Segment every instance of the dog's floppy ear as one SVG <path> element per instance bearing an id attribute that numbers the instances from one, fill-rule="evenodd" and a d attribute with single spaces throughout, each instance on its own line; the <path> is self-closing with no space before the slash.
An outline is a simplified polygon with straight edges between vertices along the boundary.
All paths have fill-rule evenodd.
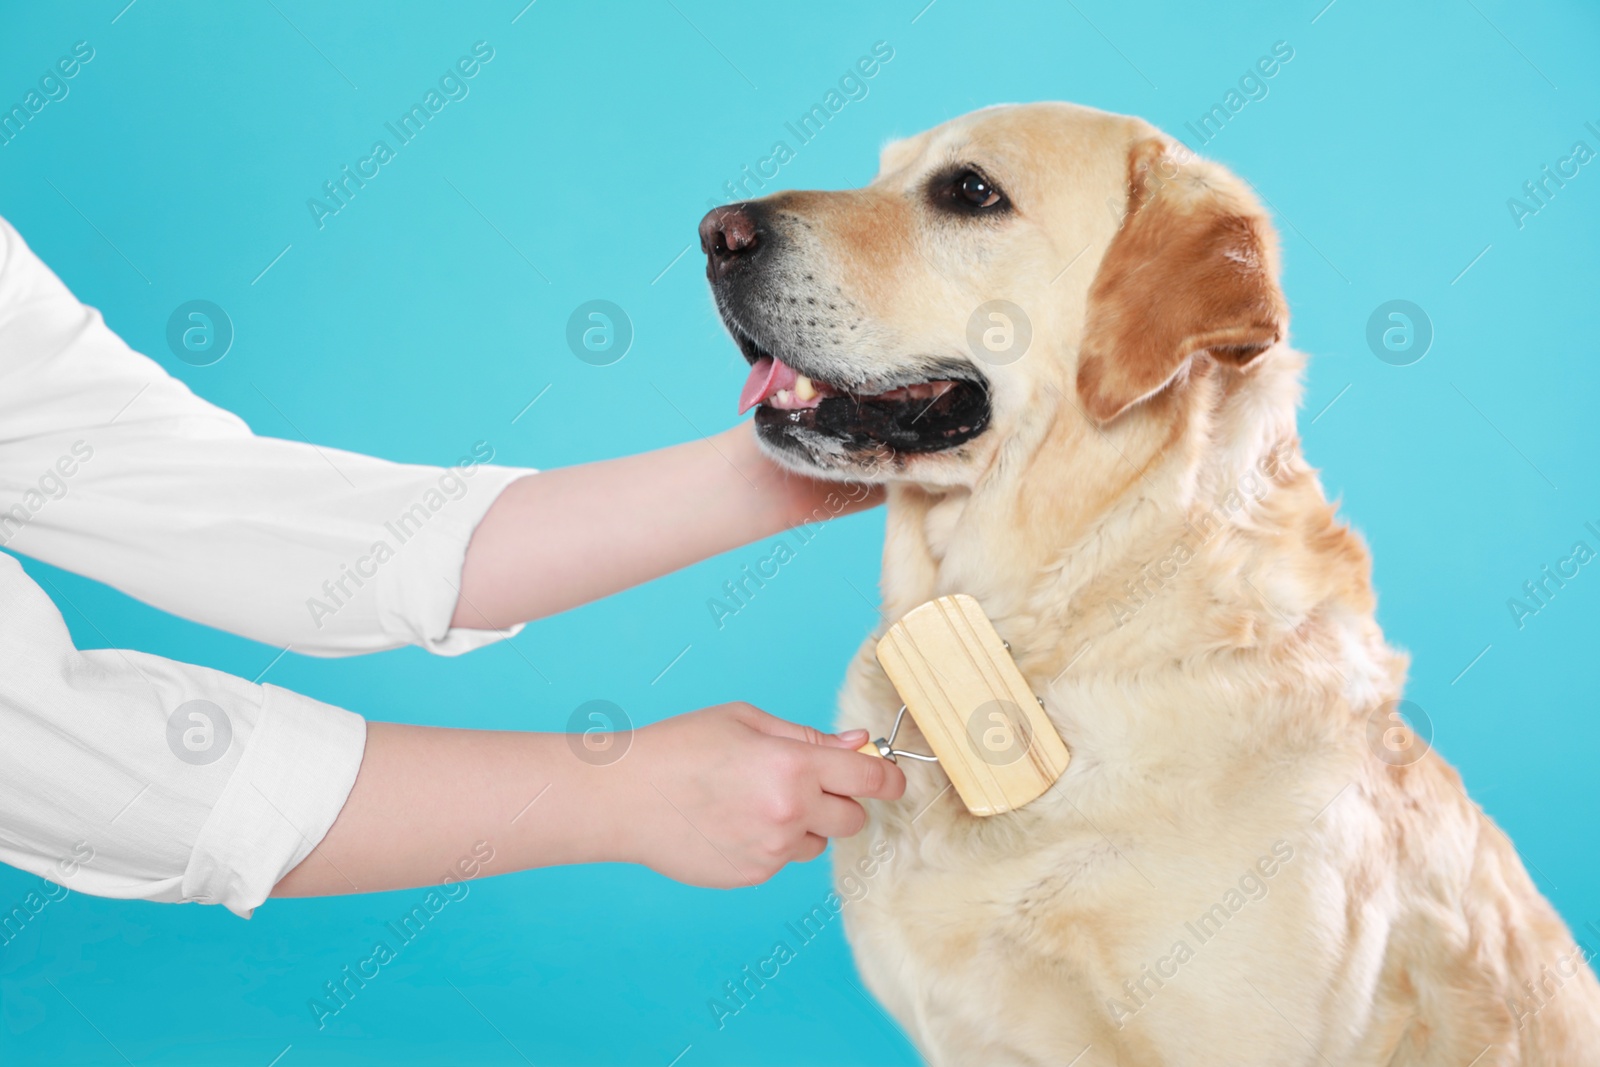
<path id="1" fill-rule="evenodd" d="M 1091 285 L 1076 383 L 1088 415 L 1103 423 L 1166 387 L 1202 352 L 1240 367 L 1283 338 L 1288 314 L 1278 282 L 1275 236 L 1264 213 L 1238 181 L 1218 166 L 1192 158 L 1180 161 L 1162 138 L 1152 137 L 1137 142 L 1130 151 L 1127 210 Z"/>

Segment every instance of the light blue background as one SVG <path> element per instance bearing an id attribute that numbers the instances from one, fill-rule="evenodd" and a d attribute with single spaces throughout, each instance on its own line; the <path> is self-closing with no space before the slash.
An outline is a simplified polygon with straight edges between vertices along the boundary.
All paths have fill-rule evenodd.
<path id="1" fill-rule="evenodd" d="M 450 462 L 484 439 L 502 462 L 551 467 L 663 445 L 729 425 L 744 366 L 710 308 L 692 228 L 712 198 L 880 39 L 895 57 L 777 179 L 782 186 L 845 187 L 871 178 L 880 144 L 989 102 L 1060 98 L 1143 115 L 1177 135 L 1281 39 L 1296 55 L 1204 151 L 1255 182 L 1281 222 L 1296 344 L 1312 355 L 1302 427 L 1307 453 L 1375 551 L 1382 624 L 1414 657 L 1411 691 L 1473 793 L 1513 836 L 1540 885 L 1575 927 L 1600 918 L 1600 865 L 1593 848 L 1600 567 L 1589 566 L 1519 632 L 1505 602 L 1600 520 L 1596 422 L 1600 164 L 1591 164 L 1519 231 L 1505 201 L 1600 124 L 1599 11 L 1575 1 L 1532 8 L 1505 0 L 1189 5 L 814 2 L 780 7 L 684 0 L 579 5 L 565 0 L 423 5 L 107 1 L 0 6 L 0 103 L 9 108 L 74 41 L 89 40 L 97 56 L 0 156 L 0 211 L 111 328 L 259 431 L 417 462 Z M 221 910 L 71 898 L 51 906 L 0 954 L 0 1061 L 9 1064 L 353 1064 L 711 1064 L 914 1063 L 914 1052 L 863 994 L 836 923 L 719 1032 L 706 1002 L 828 892 L 827 867 L 816 862 L 747 892 L 700 892 L 629 867 L 536 871 L 476 883 L 319 1033 L 306 1003 L 421 893 L 268 904 L 248 924 Z M 704 604 L 759 545 L 527 629 L 515 642 L 449 661 L 411 650 L 336 662 L 284 655 L 265 679 L 382 719 L 463 726 L 560 730 L 578 703 L 605 697 L 643 721 L 738 697 L 796 719 L 827 725 L 845 662 L 871 623 L 881 514 L 828 527 L 720 633 Z M 72 601 L 62 607 L 80 646 L 129 646 L 257 677 L 278 651 L 176 620 L 80 579 L 29 563 Z M 321 232 L 304 204 L 479 39 L 495 60 Z M 630 354 L 609 368 L 580 363 L 564 345 L 568 313 L 593 297 L 625 306 L 638 332 Z M 227 308 L 238 336 L 220 364 L 196 369 L 173 358 L 163 339 L 169 312 L 196 297 Z M 1437 331 L 1427 358 L 1407 368 L 1380 363 L 1363 339 L 1371 310 L 1393 297 L 1420 303 Z M 3 869 L 0 905 L 19 900 L 38 880 Z"/>

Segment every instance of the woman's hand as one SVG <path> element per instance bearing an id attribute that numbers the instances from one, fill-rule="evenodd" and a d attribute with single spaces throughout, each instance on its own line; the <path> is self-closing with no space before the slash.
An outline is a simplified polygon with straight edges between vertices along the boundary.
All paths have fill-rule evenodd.
<path id="1" fill-rule="evenodd" d="M 709 887 L 736 887 L 764 882 L 789 862 L 806 862 L 824 851 L 829 837 L 852 836 L 863 828 L 867 814 L 854 797 L 894 800 L 905 792 L 905 776 L 894 763 L 853 751 L 869 739 L 865 729 L 833 735 L 782 720 L 744 703 L 730 703 L 669 719 L 636 731 L 628 755 L 607 769 L 620 775 L 613 801 L 627 857 L 678 881 Z"/>
<path id="2" fill-rule="evenodd" d="M 448 729 L 372 722 L 358 779 L 336 821 L 310 855 L 279 881 L 273 896 L 307 896 L 406 888 L 536 867 L 585 862 L 634 862 L 696 886 L 737 887 L 763 882 L 788 862 L 810 860 L 823 850 L 828 837 L 856 834 L 866 816 L 856 798 L 898 799 L 906 788 L 902 771 L 892 763 L 853 751 L 867 740 L 864 730 L 834 736 L 773 717 L 747 704 L 733 703 L 693 712 L 611 738 L 611 745 L 627 745 L 619 757 L 597 764 L 578 735 Z"/>
<path id="3" fill-rule="evenodd" d="M 779 529 L 826 520 L 870 508 L 884 502 L 883 486 L 859 482 L 839 482 L 812 478 L 782 467 L 760 448 L 752 422 L 744 422 L 709 439 L 740 473 L 754 484 L 760 496 L 773 510 L 773 518 Z"/>

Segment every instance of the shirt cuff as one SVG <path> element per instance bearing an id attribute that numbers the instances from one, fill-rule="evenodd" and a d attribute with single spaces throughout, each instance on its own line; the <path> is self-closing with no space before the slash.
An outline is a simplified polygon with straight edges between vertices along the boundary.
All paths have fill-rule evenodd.
<path id="1" fill-rule="evenodd" d="M 355 782 L 365 752 L 366 724 L 361 716 L 272 685 L 262 685 L 263 708 L 246 749 L 201 831 L 182 880 L 184 901 L 221 904 L 245 919 L 267 898 L 277 883 L 319 844 L 339 814 Z"/>
<path id="2" fill-rule="evenodd" d="M 510 483 L 537 472 L 530 469 L 479 465 L 469 471 L 456 469 L 465 492 L 453 499 L 437 493 L 437 502 L 425 498 L 402 518 L 388 525 L 397 543 L 394 562 L 380 571 L 377 592 L 379 622 L 385 633 L 402 642 L 417 645 L 437 654 L 455 656 L 521 632 L 522 623 L 501 631 L 453 627 L 451 623 L 460 597 L 461 575 L 471 537 L 487 511 Z"/>

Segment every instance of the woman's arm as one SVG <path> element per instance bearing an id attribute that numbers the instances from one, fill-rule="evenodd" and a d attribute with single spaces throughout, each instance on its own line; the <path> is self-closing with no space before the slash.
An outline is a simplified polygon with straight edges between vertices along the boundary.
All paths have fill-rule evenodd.
<path id="1" fill-rule="evenodd" d="M 278 883 L 274 896 L 308 896 L 401 888 L 534 867 L 587 862 L 635 862 L 690 884 L 731 888 L 763 882 L 787 862 L 814 859 L 832 836 L 851 836 L 863 827 L 866 813 L 854 797 L 897 798 L 904 790 L 903 772 L 889 762 L 852 751 L 866 740 L 865 730 L 836 736 L 778 719 L 743 703 L 697 711 L 610 738 L 625 754 L 602 763 L 583 759 L 583 740 L 572 735 L 442 729 L 372 722 L 358 778 L 340 815 L 316 849 Z M 791 526 L 830 518 L 875 504 L 881 494 L 869 486 L 822 483 L 788 473 L 760 453 L 748 423 L 710 438 L 628 457 L 530 475 L 507 486 L 476 528 L 466 554 L 453 627 L 499 629 L 586 603 Z"/>
<path id="2" fill-rule="evenodd" d="M 498 629 L 569 609 L 795 525 L 819 521 L 871 506 L 881 500 L 881 490 L 858 483 L 826 483 L 785 471 L 759 451 L 750 422 L 711 437 L 646 453 L 530 475 L 504 489 L 474 531 L 464 562 L 454 627 Z"/>
<path id="3" fill-rule="evenodd" d="M 56 278 L 4 220 L 0 223 L 0 546 L 100 581 L 174 614 L 301 654 L 342 655 L 413 645 L 452 655 L 501 639 L 507 631 L 451 627 L 466 545 L 502 489 L 531 472 L 492 465 L 493 443 L 459 439 L 448 467 L 406 465 L 310 443 L 256 435 L 241 419 L 195 395 L 154 361 L 132 350 Z M 289 431 L 300 410 L 283 387 L 262 378 L 259 391 L 271 421 Z"/>
<path id="4" fill-rule="evenodd" d="M 285 872 L 300 863 L 333 823 L 359 775 L 367 728 L 360 716 L 270 685 L 259 685 L 216 671 L 133 650 L 77 649 L 60 612 L 14 557 L 0 552 L 0 790 L 0 860 L 75 891 L 118 898 L 219 904 L 246 916 L 267 897 Z"/>
<path id="5" fill-rule="evenodd" d="M 580 757 L 569 735 L 444 729 L 372 722 L 358 779 L 336 821 L 313 852 L 277 884 L 273 896 L 329 895 L 429 885 L 541 866 L 587 862 L 634 862 L 689 884 L 733 888 L 763 882 L 787 862 L 811 860 L 825 848 L 827 837 L 854 835 L 865 823 L 864 809 L 849 797 L 897 798 L 904 792 L 904 775 L 893 763 L 851 751 L 866 740 L 865 730 L 832 736 L 778 719 L 745 704 L 728 704 L 672 718 L 610 740 L 627 747 L 622 756 L 602 765 Z"/>

